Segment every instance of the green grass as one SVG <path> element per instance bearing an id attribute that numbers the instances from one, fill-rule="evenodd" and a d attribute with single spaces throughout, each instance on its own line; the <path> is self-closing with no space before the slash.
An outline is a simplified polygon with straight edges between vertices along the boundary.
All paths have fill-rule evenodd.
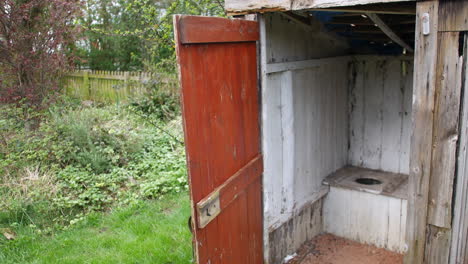
<path id="1" fill-rule="evenodd" d="M 58 232 L 52 236 L 35 234 L 31 228 L 17 228 L 18 237 L 15 241 L 0 240 L 0 263 L 6 264 L 13 263 L 58 263 L 62 264 L 73 263 L 136 263 L 140 264 L 147 263 L 165 264 L 174 263 L 192 263 L 191 235 L 187 225 L 187 220 L 190 214 L 189 202 L 187 193 L 168 195 L 159 201 L 147 201 L 138 206 L 120 209 L 106 214 L 96 213 L 91 215 L 82 223 L 63 231 Z"/>

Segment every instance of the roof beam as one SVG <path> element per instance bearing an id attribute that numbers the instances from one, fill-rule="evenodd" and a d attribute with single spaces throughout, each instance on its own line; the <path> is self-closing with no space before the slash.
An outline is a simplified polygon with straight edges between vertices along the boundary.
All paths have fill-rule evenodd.
<path id="1" fill-rule="evenodd" d="M 319 8 L 307 9 L 313 11 L 338 12 L 355 13 L 359 14 L 366 13 L 383 14 L 406 15 L 415 15 L 416 11 L 415 6 L 391 7 L 379 5 L 375 5 L 371 6 L 367 6 L 349 7 L 327 8 Z"/>
<path id="2" fill-rule="evenodd" d="M 414 52 L 414 49 L 410 46 L 393 31 L 377 14 L 373 13 L 366 13 L 366 14 L 370 20 L 371 19 L 388 37 L 396 43 L 398 44 L 410 52 Z"/>

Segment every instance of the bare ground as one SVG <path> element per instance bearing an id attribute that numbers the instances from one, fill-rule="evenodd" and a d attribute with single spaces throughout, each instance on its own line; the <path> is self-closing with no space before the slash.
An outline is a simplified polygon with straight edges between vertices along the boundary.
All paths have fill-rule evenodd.
<path id="1" fill-rule="evenodd" d="M 403 263 L 403 255 L 372 246 L 363 244 L 328 234 L 323 234 L 306 243 L 298 252 L 298 254 L 295 258 L 288 262 L 288 264 L 399 264 Z"/>

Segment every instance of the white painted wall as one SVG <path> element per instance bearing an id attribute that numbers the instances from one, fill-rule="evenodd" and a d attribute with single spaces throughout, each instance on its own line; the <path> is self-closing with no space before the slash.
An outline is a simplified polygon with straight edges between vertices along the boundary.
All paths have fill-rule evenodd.
<path id="1" fill-rule="evenodd" d="M 370 244 L 393 251 L 403 253 L 405 252 L 405 238 L 407 207 L 407 201 L 403 199 L 353 190 L 331 187 L 329 192 L 324 201 L 323 216 L 324 230 L 329 233 L 366 244 Z"/>
<path id="2" fill-rule="evenodd" d="M 325 33 L 305 27 L 276 13 L 269 13 L 260 17 L 261 29 L 262 99 L 262 142 L 264 158 L 264 193 L 265 227 L 272 228 L 288 220 L 296 209 L 308 202 L 312 194 L 320 190 L 322 179 L 332 172 L 346 163 L 347 130 L 346 98 L 347 88 L 347 63 L 345 57 L 341 60 L 324 61 L 322 65 L 311 67 L 300 67 L 292 71 L 286 71 L 270 74 L 266 73 L 267 64 L 306 60 L 322 57 L 343 55 L 348 48 L 347 44 Z M 337 126 L 343 127 L 335 134 Z M 323 153 L 323 149 L 329 149 L 328 153 Z"/>
<path id="3" fill-rule="evenodd" d="M 263 98 L 263 122 L 264 184 L 264 201 L 266 226 L 274 228 L 286 221 L 300 208 L 313 200 L 322 187 L 322 182 L 324 178 L 347 163 L 347 150 L 348 144 L 347 129 L 348 125 L 347 102 L 347 66 L 346 57 L 339 61 L 329 61 L 318 67 L 268 74 L 265 84 L 268 88 Z"/>
<path id="4" fill-rule="evenodd" d="M 264 198 L 265 257 L 269 254 L 268 236 L 271 231 L 286 223 L 298 214 L 302 207 L 317 199 L 323 193 L 322 180 L 331 173 L 347 164 L 408 174 L 411 119 L 412 67 L 411 63 L 406 63 L 404 67 L 401 61 L 412 61 L 407 58 L 397 58 L 370 56 L 345 56 L 348 47 L 344 42 L 329 35 L 298 24 L 276 13 L 260 16 L 261 34 L 262 122 L 262 144 L 264 159 L 264 174 L 263 178 Z M 317 59 L 326 57 L 337 57 L 334 59 Z M 402 67 L 408 71 L 403 72 Z"/>
<path id="5" fill-rule="evenodd" d="M 267 66 L 274 63 L 300 61 L 323 57 L 344 55 L 348 47 L 345 43 L 326 34 L 298 24 L 278 14 L 266 14 L 260 17 L 261 33 L 262 105 L 262 144 L 264 159 L 264 201 L 265 257 L 269 254 L 268 237 L 269 233 L 283 224 L 299 213 L 301 207 L 324 193 L 320 188 L 322 179 L 335 170 L 345 165 L 347 158 L 347 87 L 347 58 L 336 60 L 327 60 L 312 67 L 303 65 L 292 70 L 281 71 L 274 73 L 267 73 Z M 324 148 L 329 151 L 324 153 Z M 316 230 L 321 230 L 321 226 Z"/>
<path id="6" fill-rule="evenodd" d="M 265 53 L 261 55 L 265 57 L 266 63 L 273 63 L 297 61 L 305 60 L 338 56 L 347 54 L 349 47 L 346 41 L 337 38 L 316 28 L 310 27 L 293 21 L 277 13 L 267 13 L 263 15 L 266 39 L 260 44 L 265 45 Z"/>
<path id="7" fill-rule="evenodd" d="M 350 145 L 348 160 L 350 165 L 405 174 L 409 174 L 409 159 L 411 124 L 412 89 L 413 73 L 413 67 L 412 58 L 395 57 L 357 56 L 351 65 L 349 93 Z"/>

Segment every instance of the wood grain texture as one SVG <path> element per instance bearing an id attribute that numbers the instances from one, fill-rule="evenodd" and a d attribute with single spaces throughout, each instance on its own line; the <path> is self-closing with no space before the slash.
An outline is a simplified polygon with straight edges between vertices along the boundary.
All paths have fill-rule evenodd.
<path id="1" fill-rule="evenodd" d="M 229 179 L 260 154 L 259 105 L 257 83 L 257 51 L 255 41 L 247 42 L 230 42 L 230 37 L 221 43 L 186 45 L 182 43 L 178 29 L 185 27 L 180 23 L 190 23 L 181 16 L 175 16 L 177 53 L 180 76 L 185 138 L 192 208 L 199 202 Z M 236 195 L 226 195 L 232 198 L 230 204 L 211 222 L 204 229 L 194 228 L 194 244 L 198 263 L 250 263 L 254 264 L 263 262 L 263 236 L 261 191 L 261 170 L 247 178 L 250 183 Z M 220 19 L 213 19 L 211 25 L 220 23 Z M 193 219 L 197 219 L 196 211 L 192 209 Z M 199 31 L 208 30 L 205 28 L 198 28 Z M 198 32 L 206 36 L 206 32 Z"/>
<path id="2" fill-rule="evenodd" d="M 308 241 L 323 232 L 323 219 L 322 215 L 323 199 L 320 199 L 315 202 L 303 207 L 297 212 L 287 221 L 280 226 L 273 230 L 269 230 L 268 234 L 269 244 L 271 247 L 269 250 L 270 254 L 268 256 L 267 263 L 272 264 L 283 263 L 286 256 L 294 254 L 303 244 L 306 241 Z"/>
<path id="3" fill-rule="evenodd" d="M 452 234 L 451 229 L 442 228 L 431 225 L 427 225 L 426 237 L 427 235 L 425 254 L 425 263 L 430 264 L 437 264 L 444 263 L 442 264 L 448 263 L 449 259 L 451 236 Z"/>
<path id="4" fill-rule="evenodd" d="M 263 170 L 263 162 L 261 154 L 250 161 L 249 163 L 239 170 L 226 181 L 218 187 L 203 199 L 197 203 L 197 207 L 200 208 L 208 201 L 214 196 L 219 196 L 220 206 L 221 211 L 225 209 L 230 206 L 245 189 L 254 182 L 260 179 L 261 173 Z"/>
<path id="5" fill-rule="evenodd" d="M 262 16 L 264 20 L 266 38 L 263 44 L 267 52 L 264 56 L 266 56 L 266 63 L 277 63 L 299 61 L 339 56 L 346 55 L 349 47 L 346 41 L 335 36 L 322 31 L 318 28 L 312 30 L 277 13 L 269 13 Z"/>
<path id="6" fill-rule="evenodd" d="M 377 56 L 353 56 L 350 70 L 349 83 L 349 96 L 348 109 L 350 122 L 349 129 L 350 142 L 348 156 L 348 164 L 361 167 L 405 174 L 409 174 L 409 163 L 411 120 L 411 109 L 413 74 L 413 64 L 408 58 Z"/>
<path id="7" fill-rule="evenodd" d="M 225 8 L 228 14 L 241 14 L 257 12 L 278 11 L 282 11 L 297 10 L 315 8 L 324 8 L 348 6 L 364 5 L 368 4 L 383 3 L 392 3 L 406 1 L 415 1 L 413 0 L 225 0 Z"/>
<path id="8" fill-rule="evenodd" d="M 340 58 L 333 62 L 326 59 L 317 63 L 315 67 L 308 67 L 307 63 L 288 69 L 286 64 L 278 65 L 275 71 L 268 72 L 275 67 L 271 63 L 284 63 L 330 56 L 345 55 L 347 45 L 320 32 L 311 30 L 278 14 L 264 14 L 259 17 L 261 32 L 261 46 L 262 102 L 262 148 L 264 155 L 264 242 L 266 261 L 273 255 L 277 258 L 286 257 L 277 255 L 286 252 L 282 248 L 287 244 L 270 245 L 269 233 L 293 219 L 304 206 L 308 206 L 324 193 L 320 181 L 333 170 L 332 166 L 339 166 L 346 163 L 347 142 L 347 99 L 346 95 L 347 79 L 347 61 Z M 295 236 L 293 245 L 299 245 L 304 242 L 304 236 Z M 326 158 L 320 159 L 320 149 L 326 150 Z M 324 135 L 321 143 L 318 135 Z M 333 151 L 327 144 L 335 146 Z M 300 229 L 298 229 L 294 234 L 300 234 Z M 321 82 L 319 76 L 325 76 Z M 334 132 L 329 132 L 334 128 L 338 129 Z M 327 119 L 334 121 L 327 124 Z M 335 74 L 330 74 L 332 68 Z M 273 253 L 272 247 L 276 247 Z"/>
<path id="9" fill-rule="evenodd" d="M 439 16 L 441 19 L 439 25 L 439 31 L 468 31 L 468 2 L 461 0 L 443 0 L 445 1 L 440 1 Z"/>
<path id="10" fill-rule="evenodd" d="M 257 41 L 259 38 L 259 30 L 258 23 L 254 21 L 235 19 L 228 19 L 212 17 L 190 16 L 181 16 L 178 30 L 181 43 L 185 44 L 208 43 L 233 42 L 246 42 Z"/>
<path id="11" fill-rule="evenodd" d="M 428 223 L 435 226 L 447 228 L 451 228 L 452 216 L 452 207 L 453 185 L 455 174 L 456 152 L 458 137 L 458 128 L 460 107 L 461 81 L 461 65 L 459 65 L 459 56 L 458 52 L 459 32 L 440 32 L 438 42 L 439 49 L 437 63 L 436 96 L 434 118 L 433 143 L 432 164 L 429 194 L 428 217 Z"/>
<path id="12" fill-rule="evenodd" d="M 454 204 L 453 223 L 452 228 L 453 232 L 451 245 L 450 264 L 466 263 L 468 260 L 468 192 L 468 157 L 467 153 L 468 143 L 468 94 L 467 90 L 468 86 L 468 69 L 467 65 L 468 45 L 468 38 L 465 33 L 464 46 L 464 51 L 463 55 L 464 60 L 462 72 L 463 81 L 462 92 L 462 106 L 459 130 L 459 144 L 457 158 L 458 158 L 456 184 Z"/>
<path id="13" fill-rule="evenodd" d="M 422 264 L 424 261 L 424 254 L 426 235 L 427 210 L 432 154 L 432 130 L 436 79 L 437 47 L 438 11 L 438 1 L 426 1 L 417 3 L 415 60 L 412 113 L 412 129 L 410 157 L 409 188 L 407 226 L 407 239 L 408 251 L 405 257 L 405 264 Z M 421 21 L 423 13 L 427 13 L 431 16 L 430 25 L 431 34 L 427 36 L 423 35 Z"/>
<path id="14" fill-rule="evenodd" d="M 425 259 L 426 263 L 448 263 L 450 252 L 450 245 L 452 233 L 451 227 L 452 221 L 452 205 L 456 159 L 456 153 L 458 138 L 458 129 L 460 105 L 461 83 L 461 74 L 462 62 L 459 58 L 459 32 L 438 32 L 438 50 L 436 93 L 434 120 L 433 143 L 432 165 L 429 194 L 428 217 L 428 226 Z"/>
<path id="15" fill-rule="evenodd" d="M 374 194 L 332 186 L 329 193 L 325 198 L 323 211 L 324 223 L 324 231 L 335 235 L 357 241 L 361 243 L 370 244 L 383 248 L 402 253 L 405 251 L 405 233 L 407 204 L 406 200 L 387 196 Z"/>

